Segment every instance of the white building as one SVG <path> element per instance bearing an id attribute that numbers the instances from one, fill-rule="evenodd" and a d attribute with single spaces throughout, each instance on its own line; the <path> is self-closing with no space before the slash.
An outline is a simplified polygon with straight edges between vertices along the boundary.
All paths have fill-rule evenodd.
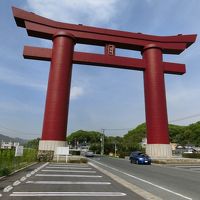
<path id="1" fill-rule="evenodd" d="M 19 142 L 14 142 L 14 143 L 10 141 L 11 142 L 6 142 L 2 141 L 1 144 L 1 149 L 8 149 L 17 148 L 15 147 L 19 146 Z"/>

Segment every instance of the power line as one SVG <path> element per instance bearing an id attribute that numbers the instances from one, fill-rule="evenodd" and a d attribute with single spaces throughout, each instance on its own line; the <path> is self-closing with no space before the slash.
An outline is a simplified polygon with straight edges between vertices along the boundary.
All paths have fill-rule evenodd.
<path id="1" fill-rule="evenodd" d="M 0 129 L 4 129 L 5 130 L 0 130 L 0 132 L 11 133 L 15 133 L 19 134 L 19 133 L 23 135 L 39 135 L 39 132 L 38 134 L 36 133 L 25 132 L 23 131 L 9 128 L 0 124 Z M 200 117 L 200 113 L 198 114 L 190 115 L 185 117 L 174 119 L 169 121 L 169 123 L 180 121 L 181 121 L 194 118 L 196 117 Z M 102 128 L 101 131 L 103 130 L 106 131 L 120 131 L 127 130 L 131 130 L 134 128 Z"/>
<path id="2" fill-rule="evenodd" d="M 191 119 L 196 117 L 200 117 L 200 113 L 198 114 L 190 115 L 185 117 L 179 118 L 169 121 L 169 123 L 180 121 L 186 120 L 187 119 Z M 134 128 L 102 128 L 101 130 L 109 131 L 113 131 L 111 130 L 116 131 L 127 130 L 131 130 Z"/>
<path id="3" fill-rule="evenodd" d="M 182 121 L 184 120 L 193 118 L 198 117 L 200 116 L 200 114 L 194 114 L 196 115 L 192 115 L 181 118 L 179 118 L 169 121 L 169 123 L 173 122 Z"/>
<path id="4" fill-rule="evenodd" d="M 1 132 L 10 133 L 15 133 L 20 134 L 18 133 L 25 135 L 37 135 L 39 134 L 32 133 L 28 132 L 30 133 L 26 132 L 24 132 L 20 130 L 12 129 L 9 128 L 5 126 L 2 126 L 0 123 L 0 129 L 6 129 L 4 130 L 0 130 Z"/>

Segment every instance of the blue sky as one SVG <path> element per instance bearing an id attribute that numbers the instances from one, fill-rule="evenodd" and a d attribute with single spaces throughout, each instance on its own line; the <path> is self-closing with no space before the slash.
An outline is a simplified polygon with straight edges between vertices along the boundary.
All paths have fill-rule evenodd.
<path id="1" fill-rule="evenodd" d="M 47 47 L 51 47 L 51 42 L 35 38 L 28 37 L 25 30 L 16 26 L 11 10 L 11 6 L 15 6 L 55 20 L 71 23 L 87 25 L 147 34 L 160 35 L 195 34 L 200 34 L 200 0 L 170 0 L 166 1 L 154 0 L 63 0 L 56 1 L 52 0 L 5 0 L 0 2 L 0 89 L 1 93 L 0 98 L 0 134 L 4 134 L 9 136 L 29 139 L 41 136 L 48 76 L 50 63 L 48 62 L 28 60 L 23 59 L 23 45 L 29 45 Z M 111 129 L 133 128 L 145 121 L 143 78 L 143 72 L 117 69 L 104 68 L 92 66 L 74 65 L 73 70 L 70 107 L 68 126 L 68 133 L 81 129 L 101 131 L 102 128 Z M 196 43 L 180 55 L 163 56 L 165 61 L 182 63 L 186 64 L 187 73 L 183 76 L 173 75 L 165 75 L 167 97 L 168 115 L 169 121 L 177 121 L 173 123 L 182 125 L 186 125 L 200 120 L 200 52 L 199 39 L 198 37 Z M 103 53 L 103 47 L 92 47 L 84 45 L 76 45 L 76 50 L 82 51 Z M 116 54 L 132 57 L 141 57 L 139 52 L 118 50 Z M 127 130 L 120 131 L 114 130 L 106 130 L 106 135 L 121 135 L 127 133 Z M 177 120 L 185 117 L 188 119 L 182 120 Z M 196 117 L 187 118 L 187 117 L 196 115 Z"/>

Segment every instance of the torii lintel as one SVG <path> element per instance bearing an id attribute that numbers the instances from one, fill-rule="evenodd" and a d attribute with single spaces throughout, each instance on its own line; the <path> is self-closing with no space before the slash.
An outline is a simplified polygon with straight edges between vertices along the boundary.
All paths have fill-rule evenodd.
<path id="1" fill-rule="evenodd" d="M 73 63 L 76 64 L 94 65 L 98 66 L 107 67 L 120 68 L 124 69 L 135 70 L 144 71 L 145 69 L 145 64 L 143 60 L 143 59 L 130 58 L 126 57 L 116 56 L 107 56 L 102 54 L 98 54 L 81 52 L 74 52 L 73 57 Z M 52 49 L 48 48 L 25 46 L 23 54 L 24 58 L 28 59 L 39 60 L 47 61 L 51 61 L 52 51 Z M 185 73 L 186 72 L 185 65 L 186 64 L 173 63 L 167 62 L 163 62 L 163 67 L 164 73 L 181 75 Z"/>
<path id="2" fill-rule="evenodd" d="M 48 39 L 52 39 L 53 35 L 60 30 L 65 30 L 69 33 L 73 34 L 76 39 L 76 43 L 95 45 L 99 45 L 104 46 L 109 43 L 113 44 L 118 48 L 129 49 L 133 50 L 142 51 L 144 47 L 150 44 L 153 44 L 161 48 L 163 53 L 168 54 L 179 54 L 192 44 L 196 40 L 196 35 L 184 35 L 180 34 L 175 36 L 160 36 L 148 35 L 139 33 L 135 33 L 123 31 L 113 30 L 101 28 L 92 27 L 88 26 L 65 23 L 55 21 L 42 17 L 31 12 L 28 12 L 18 8 L 13 7 L 13 13 L 16 22 L 18 26 L 26 28 L 29 35 L 31 36 Z"/>

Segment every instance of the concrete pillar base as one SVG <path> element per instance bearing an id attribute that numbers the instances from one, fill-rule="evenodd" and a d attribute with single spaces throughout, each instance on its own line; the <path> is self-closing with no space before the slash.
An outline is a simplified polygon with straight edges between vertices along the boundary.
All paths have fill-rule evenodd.
<path id="1" fill-rule="evenodd" d="M 56 147 L 65 147 L 66 145 L 66 141 L 62 141 L 50 140 L 40 140 L 39 143 L 39 151 L 46 151 L 44 150 L 49 151 L 55 151 L 56 149 Z"/>
<path id="2" fill-rule="evenodd" d="M 171 158 L 172 156 L 172 149 L 170 144 L 147 144 L 146 147 L 146 153 L 152 158 Z"/>

